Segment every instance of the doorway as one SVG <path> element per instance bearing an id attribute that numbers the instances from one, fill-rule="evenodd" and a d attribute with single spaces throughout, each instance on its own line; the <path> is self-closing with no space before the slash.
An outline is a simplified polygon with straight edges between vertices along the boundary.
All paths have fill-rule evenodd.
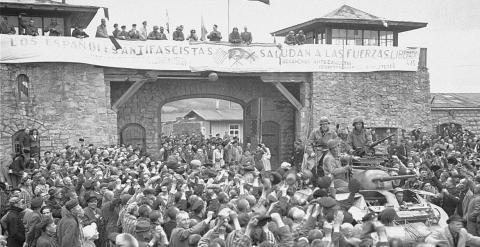
<path id="1" fill-rule="evenodd" d="M 135 123 L 131 123 L 126 125 L 122 128 L 120 135 L 120 143 L 124 145 L 132 145 L 133 148 L 138 148 L 143 151 L 146 147 L 146 132 L 144 127 L 138 124 Z"/>
<path id="2" fill-rule="evenodd" d="M 271 164 L 272 170 L 278 169 L 277 168 L 281 165 L 279 164 L 280 158 L 279 150 L 280 148 L 280 125 L 277 123 L 273 121 L 266 121 L 262 123 L 262 142 L 270 149 L 271 155 L 271 160 L 270 158 Z"/>

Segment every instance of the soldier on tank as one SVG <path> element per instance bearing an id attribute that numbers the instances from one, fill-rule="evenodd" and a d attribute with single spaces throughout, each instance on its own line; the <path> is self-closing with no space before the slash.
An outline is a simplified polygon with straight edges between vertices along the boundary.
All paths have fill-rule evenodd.
<path id="1" fill-rule="evenodd" d="M 340 154 L 340 141 L 337 139 L 332 139 L 327 142 L 328 150 L 325 156 L 323 162 L 323 167 L 325 175 L 331 178 L 336 192 L 346 193 L 349 192 L 348 185 L 349 184 L 348 179 L 350 172 L 352 168 L 350 164 L 342 167 L 342 164 Z"/>
<path id="2" fill-rule="evenodd" d="M 311 170 L 315 177 L 322 176 L 324 175 L 322 166 L 322 162 L 324 157 L 328 150 L 328 144 L 327 146 L 328 141 L 333 139 L 337 139 L 338 137 L 335 131 L 329 129 L 329 125 L 330 123 L 327 117 L 321 117 L 319 123 L 320 127 L 312 132 L 309 138 L 309 143 L 312 147 L 315 153 L 316 160 L 315 161 L 315 167 Z"/>
<path id="3" fill-rule="evenodd" d="M 354 128 L 347 138 L 347 142 L 350 148 L 349 149 L 349 154 L 351 154 L 359 156 L 363 156 L 368 152 L 370 148 L 368 146 L 372 144 L 372 137 L 370 133 L 364 128 L 364 122 L 362 118 L 358 117 L 353 120 L 353 126 Z"/>

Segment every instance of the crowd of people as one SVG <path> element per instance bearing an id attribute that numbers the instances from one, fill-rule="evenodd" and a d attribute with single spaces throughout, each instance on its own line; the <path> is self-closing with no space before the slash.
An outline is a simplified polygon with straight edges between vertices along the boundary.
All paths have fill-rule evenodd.
<path id="1" fill-rule="evenodd" d="M 293 156 L 279 164 L 270 164 L 271 151 L 263 144 L 253 146 L 227 134 L 208 137 L 196 134 L 161 137 L 162 147 L 154 153 L 148 153 L 144 147 L 128 145 L 98 146 L 87 144 L 81 138 L 79 146 L 68 146 L 57 152 L 46 151 L 41 156 L 38 130 L 27 130 L 20 138 L 20 147 L 9 166 L 4 168 L 0 174 L 0 206 L 2 234 L 6 238 L 0 243 L 9 247 L 84 246 L 171 246 L 238 247 L 261 246 L 407 246 L 405 240 L 388 238 L 386 228 L 395 224 L 395 210 L 388 208 L 379 214 L 368 213 L 359 218 L 350 213 L 354 196 L 362 186 L 357 179 L 346 179 L 354 166 L 355 157 L 373 155 L 372 144 L 381 137 L 366 129 L 361 118 L 355 118 L 352 131 L 331 127 L 328 118 L 322 117 L 319 128 L 313 131 L 308 139 L 295 141 Z M 427 236 L 419 243 L 409 243 L 418 246 L 480 246 L 480 176 L 478 172 L 480 141 L 470 132 L 457 129 L 452 126 L 441 135 L 430 135 L 414 129 L 410 134 L 403 132 L 396 143 L 390 140 L 385 149 L 397 174 L 414 174 L 415 176 L 395 185 L 430 192 L 429 201 L 442 207 L 449 216 L 448 226 Z M 337 200 L 338 193 L 350 193 L 347 200 Z M 401 190 L 396 190 L 397 200 L 401 203 Z"/>
<path id="2" fill-rule="evenodd" d="M 147 25 L 147 21 L 143 21 L 141 27 L 137 30 L 137 24 L 132 24 L 131 28 L 129 31 L 125 25 L 119 26 L 116 22 L 113 26 L 114 30 L 110 33 L 107 29 L 106 19 L 101 19 L 101 23 L 96 30 L 95 37 L 100 38 L 106 38 L 113 37 L 120 40 L 168 40 L 170 35 L 170 29 L 165 30 L 163 26 L 159 26 L 155 25 L 151 31 L 149 29 Z M 240 33 L 237 27 L 234 27 L 228 38 L 228 43 L 250 45 L 252 42 L 252 34 L 248 31 L 247 27 L 244 27 L 244 31 Z M 37 36 L 40 35 L 33 19 L 25 20 L 24 16 L 19 15 L 18 35 L 26 35 Z M 184 26 L 180 24 L 171 35 L 171 40 L 178 41 L 199 41 L 203 37 L 199 37 L 195 29 L 191 29 L 189 34 L 186 36 L 183 31 Z M 55 19 L 51 19 L 49 26 L 42 30 L 50 36 L 64 36 L 63 32 Z M 0 25 L 0 34 L 18 34 L 14 26 L 9 24 L 7 17 L 2 17 Z M 222 41 L 223 37 L 216 24 L 215 24 L 212 31 L 206 35 L 206 39 L 212 42 L 217 42 Z M 89 36 L 80 25 L 74 25 L 74 29 L 71 36 L 78 38 L 87 38 Z"/>
<path id="3" fill-rule="evenodd" d="M 146 21 L 143 21 L 141 27 L 137 30 L 137 24 L 132 24 L 131 29 L 127 31 L 127 26 L 114 23 L 113 30 L 110 34 L 107 29 L 106 19 L 101 19 L 101 23 L 96 30 L 95 37 L 100 38 L 106 38 L 113 37 L 120 40 L 168 40 L 170 35 L 170 31 L 162 26 L 155 25 L 150 32 Z M 228 43 L 250 45 L 253 39 L 251 34 L 245 26 L 244 31 L 240 33 L 236 26 L 228 36 Z M 33 19 L 27 20 L 21 15 L 19 16 L 18 35 L 24 35 L 39 36 L 38 29 L 35 24 Z M 183 31 L 184 26 L 180 24 L 171 35 L 171 40 L 178 41 L 203 41 L 198 35 L 195 29 L 191 29 L 186 37 Z M 290 31 L 283 42 L 288 45 L 302 45 L 306 43 L 306 37 L 302 29 L 296 35 L 294 31 Z M 63 36 L 63 31 L 60 29 L 56 19 L 52 19 L 49 26 L 42 30 L 50 36 Z M 0 34 L 17 34 L 13 25 L 9 25 L 7 17 L 3 17 L 0 24 Z M 223 37 L 216 24 L 214 24 L 211 32 L 205 38 L 212 42 L 217 42 L 222 41 Z M 72 37 L 81 38 L 87 38 L 89 36 L 80 25 L 74 25 L 74 29 L 72 32 Z"/>

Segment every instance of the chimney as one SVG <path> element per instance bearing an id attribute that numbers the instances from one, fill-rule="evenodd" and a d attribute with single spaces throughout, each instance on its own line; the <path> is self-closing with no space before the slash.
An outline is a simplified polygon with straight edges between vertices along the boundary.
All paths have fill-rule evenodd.
<path id="1" fill-rule="evenodd" d="M 66 0 L 62 0 L 62 4 L 66 4 Z"/>
<path id="2" fill-rule="evenodd" d="M 218 100 L 216 100 L 216 105 L 215 109 L 218 110 L 219 110 L 220 105 L 220 101 Z"/>

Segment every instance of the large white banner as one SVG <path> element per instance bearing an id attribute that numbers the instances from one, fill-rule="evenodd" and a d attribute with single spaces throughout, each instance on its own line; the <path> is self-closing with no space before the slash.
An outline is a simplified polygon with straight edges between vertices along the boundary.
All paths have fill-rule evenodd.
<path id="1" fill-rule="evenodd" d="M 146 41 L 118 41 L 123 49 L 115 50 L 113 45 L 109 39 L 95 38 L 78 39 L 71 37 L 63 37 L 4 35 L 0 35 L 1 44 L 0 48 L 0 63 L 64 62 L 81 63 L 110 67 L 156 70 L 171 70 L 212 71 L 242 73 L 251 72 L 359 72 L 382 71 L 416 71 L 418 67 L 420 48 L 408 48 L 371 46 L 304 45 L 298 46 L 276 45 L 272 44 L 241 46 L 224 43 L 218 43 L 163 41 L 150 40 Z"/>

